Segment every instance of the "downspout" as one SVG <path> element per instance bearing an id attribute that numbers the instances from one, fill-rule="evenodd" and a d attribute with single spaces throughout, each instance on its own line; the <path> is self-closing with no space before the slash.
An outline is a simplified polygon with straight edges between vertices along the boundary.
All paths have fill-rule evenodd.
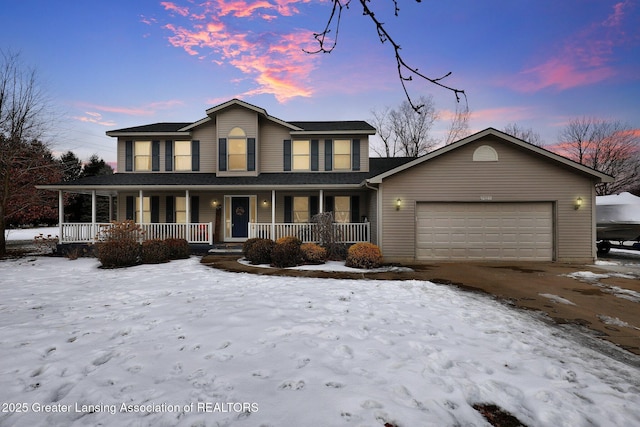
<path id="1" fill-rule="evenodd" d="M 381 226 L 382 222 L 381 213 L 381 199 L 379 189 L 378 187 L 373 187 L 369 184 L 368 180 L 364 180 L 364 184 L 367 189 L 373 190 L 377 193 L 376 196 L 376 228 L 377 246 L 381 248 L 382 246 L 382 231 Z"/>

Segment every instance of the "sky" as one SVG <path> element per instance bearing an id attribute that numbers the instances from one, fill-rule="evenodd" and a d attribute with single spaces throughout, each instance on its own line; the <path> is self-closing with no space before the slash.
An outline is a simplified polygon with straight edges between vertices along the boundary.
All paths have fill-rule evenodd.
<path id="1" fill-rule="evenodd" d="M 381 43 L 371 19 L 363 15 L 360 3 L 355 1 L 342 12 L 336 47 L 331 53 L 306 54 L 319 48 L 312 34 L 323 31 L 331 12 L 331 2 L 303 0 L 130 0 L 90 1 L 0 0 L 0 50 L 19 53 L 24 65 L 34 68 L 55 112 L 48 136 L 56 155 L 70 150 L 86 161 L 93 153 L 112 163 L 116 158 L 115 139 L 104 135 L 109 130 L 159 122 L 194 122 L 205 117 L 205 110 L 235 97 L 265 109 L 270 115 L 286 121 L 339 120 L 371 120 L 372 110 L 398 106 L 405 98 L 398 74 L 392 44 Z M 407 64 L 433 79 L 451 73 L 442 83 L 465 91 L 471 114 L 470 127 L 473 132 L 490 127 L 501 129 L 512 123 L 535 130 L 548 145 L 557 141 L 560 131 L 570 120 L 583 117 L 618 120 L 640 131 L 640 0 L 555 0 L 515 1 L 509 0 L 399 1 L 399 11 L 395 17 L 392 0 L 371 2 L 370 6 L 398 45 Z M 457 104 L 453 93 L 417 78 L 406 84 L 411 97 L 432 96 L 440 116 L 433 135 L 441 139 Z"/>

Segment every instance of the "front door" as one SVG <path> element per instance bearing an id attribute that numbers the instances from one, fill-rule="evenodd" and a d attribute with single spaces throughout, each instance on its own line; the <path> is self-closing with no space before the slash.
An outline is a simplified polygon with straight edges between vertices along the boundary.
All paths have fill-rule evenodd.
<path id="1" fill-rule="evenodd" d="M 250 211 L 250 197 L 232 197 L 231 202 L 231 238 L 248 238 Z"/>

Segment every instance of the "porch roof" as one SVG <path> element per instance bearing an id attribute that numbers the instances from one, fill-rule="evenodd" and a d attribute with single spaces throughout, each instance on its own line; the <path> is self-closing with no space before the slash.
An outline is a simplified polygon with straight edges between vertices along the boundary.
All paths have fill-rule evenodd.
<path id="1" fill-rule="evenodd" d="M 107 175 L 85 177 L 74 181 L 37 186 L 42 189 L 74 191 L 78 192 L 95 190 L 106 191 L 150 189 L 159 190 L 194 189 L 232 189 L 236 190 L 251 189 L 356 189 L 363 186 L 365 180 L 397 167 L 412 160 L 412 158 L 370 158 L 370 172 L 300 172 L 264 173 L 257 176 L 242 176 L 220 177 L 213 173 L 119 173 Z"/>

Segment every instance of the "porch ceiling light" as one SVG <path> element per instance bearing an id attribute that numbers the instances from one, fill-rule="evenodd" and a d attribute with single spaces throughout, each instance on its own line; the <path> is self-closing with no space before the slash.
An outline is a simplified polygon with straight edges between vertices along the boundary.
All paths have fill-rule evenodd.
<path id="1" fill-rule="evenodd" d="M 401 204 L 401 200 L 399 197 L 396 201 L 395 207 L 396 205 L 396 210 L 400 210 Z"/>
<path id="2" fill-rule="evenodd" d="M 580 209 L 583 203 L 583 201 L 581 197 L 578 197 L 575 201 L 574 207 L 576 211 L 577 210 Z"/>

